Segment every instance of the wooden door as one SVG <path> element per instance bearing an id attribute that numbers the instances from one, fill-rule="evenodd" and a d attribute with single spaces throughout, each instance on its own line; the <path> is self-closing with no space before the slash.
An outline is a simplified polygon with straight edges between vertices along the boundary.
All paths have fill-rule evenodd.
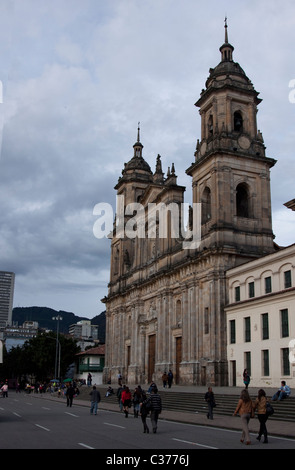
<path id="1" fill-rule="evenodd" d="M 148 380 L 149 384 L 153 379 L 153 375 L 155 370 L 155 364 L 156 344 L 156 335 L 151 335 L 150 337 L 149 335 L 148 355 Z"/>
<path id="2" fill-rule="evenodd" d="M 182 337 L 176 337 L 176 367 L 175 374 L 176 372 L 175 379 L 175 383 L 178 384 L 180 380 L 179 366 L 182 360 Z"/>

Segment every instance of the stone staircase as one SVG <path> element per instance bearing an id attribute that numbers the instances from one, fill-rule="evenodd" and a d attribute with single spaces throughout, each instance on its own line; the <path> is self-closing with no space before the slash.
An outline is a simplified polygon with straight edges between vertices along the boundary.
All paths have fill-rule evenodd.
<path id="1" fill-rule="evenodd" d="M 207 413 L 207 405 L 204 399 L 204 393 L 171 391 L 159 390 L 159 393 L 161 397 L 163 409 L 169 410 L 180 411 L 188 413 Z M 279 402 L 271 402 L 275 411 L 270 419 L 284 421 L 295 422 L 295 397 L 290 397 Z M 237 405 L 239 397 L 239 394 L 215 394 L 215 400 L 217 405 L 214 409 L 214 414 L 219 415 L 232 416 Z M 100 392 L 102 402 L 106 403 L 106 402 L 118 405 L 117 396 L 116 397 L 117 388 L 114 388 L 115 395 L 105 397 L 107 386 L 97 386 L 97 388 Z M 90 389 L 87 387 L 81 387 L 79 399 L 85 399 L 89 400 L 89 395 Z M 257 396 L 251 396 L 254 401 Z"/>

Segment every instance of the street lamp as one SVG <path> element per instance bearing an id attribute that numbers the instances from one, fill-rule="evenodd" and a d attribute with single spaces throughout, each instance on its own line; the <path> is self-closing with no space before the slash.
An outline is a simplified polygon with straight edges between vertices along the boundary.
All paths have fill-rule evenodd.
<path id="1" fill-rule="evenodd" d="M 53 320 L 57 321 L 57 327 L 56 344 L 56 348 L 55 367 L 55 379 L 60 379 L 59 374 L 60 376 L 60 361 L 59 361 L 58 360 L 58 355 L 60 360 L 59 341 L 58 339 L 59 333 L 59 322 L 63 320 L 62 316 L 58 315 L 56 317 L 52 317 L 52 321 Z M 59 366 L 58 368 L 58 362 L 59 362 Z"/>

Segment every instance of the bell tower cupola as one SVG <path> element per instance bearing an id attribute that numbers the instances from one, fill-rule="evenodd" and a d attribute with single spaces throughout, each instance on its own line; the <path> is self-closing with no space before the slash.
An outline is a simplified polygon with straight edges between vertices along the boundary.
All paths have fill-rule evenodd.
<path id="1" fill-rule="evenodd" d="M 273 238 L 271 218 L 270 179 L 270 168 L 276 163 L 274 159 L 266 157 L 264 143 L 261 132 L 257 128 L 257 118 L 258 106 L 262 101 L 250 80 L 240 65 L 233 60 L 234 47 L 228 42 L 228 24 L 225 18 L 225 40 L 220 48 L 221 60 L 217 67 L 209 69 L 209 76 L 198 100 L 195 104 L 199 109 L 201 120 L 201 138 L 197 140 L 194 162 L 186 172 L 193 178 L 193 202 L 202 204 L 202 230 L 203 246 L 223 246 L 234 247 L 240 252 L 255 252 L 261 254 L 273 251 Z"/>

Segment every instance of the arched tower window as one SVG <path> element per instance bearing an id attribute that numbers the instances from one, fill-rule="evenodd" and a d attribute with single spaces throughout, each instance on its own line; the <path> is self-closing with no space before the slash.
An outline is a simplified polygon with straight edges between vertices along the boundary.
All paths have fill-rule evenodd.
<path id="1" fill-rule="evenodd" d="M 250 217 L 249 213 L 250 211 L 249 196 L 249 192 L 248 187 L 246 184 L 242 183 L 237 186 L 236 191 L 236 208 L 237 216 L 239 217 L 243 217 L 248 218 Z"/>
<path id="2" fill-rule="evenodd" d="M 241 113 L 238 111 L 237 110 L 234 114 L 234 131 L 241 132 L 243 131 L 243 119 Z"/>
<path id="3" fill-rule="evenodd" d="M 209 137 L 213 135 L 213 117 L 214 116 L 210 115 L 208 121 L 208 131 Z"/>
<path id="4" fill-rule="evenodd" d="M 211 192 L 209 188 L 207 186 L 204 190 L 202 197 L 202 222 L 203 224 L 207 222 L 208 222 L 209 219 L 211 219 Z"/>

